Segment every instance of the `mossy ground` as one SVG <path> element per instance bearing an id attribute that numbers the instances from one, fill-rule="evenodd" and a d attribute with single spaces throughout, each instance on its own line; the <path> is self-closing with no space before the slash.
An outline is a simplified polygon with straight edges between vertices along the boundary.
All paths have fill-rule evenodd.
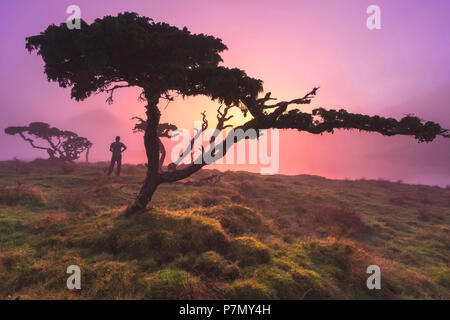
<path id="1" fill-rule="evenodd" d="M 418 299 L 450 299 L 449 255 L 450 247 L 450 188 L 444 188 L 369 180 L 347 181 L 330 180 L 313 176 L 264 176 L 243 172 L 226 172 L 218 184 L 195 187 L 177 183 L 160 185 L 148 209 L 131 217 L 120 215 L 136 195 L 145 173 L 145 166 L 124 165 L 122 177 L 105 177 L 106 163 L 80 164 L 68 171 L 45 161 L 26 162 L 0 162 L 0 299 L 187 299 Z M 80 266 L 82 274 L 82 290 L 69 291 L 66 286 L 66 267 L 74 264 Z M 368 290 L 366 286 L 366 267 L 372 264 L 380 265 L 382 274 L 382 290 Z M 203 170 L 188 179 L 195 180 L 218 172 Z"/>

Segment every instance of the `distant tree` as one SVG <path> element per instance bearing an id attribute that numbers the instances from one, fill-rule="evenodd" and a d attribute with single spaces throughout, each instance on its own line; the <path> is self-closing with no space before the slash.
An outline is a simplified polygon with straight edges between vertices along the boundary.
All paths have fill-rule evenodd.
<path id="1" fill-rule="evenodd" d="M 127 208 L 127 214 L 145 208 L 159 184 L 181 180 L 188 177 L 206 165 L 203 154 L 191 164 L 182 168 L 160 172 L 160 140 L 158 134 L 160 115 L 158 103 L 161 99 L 173 100 L 175 94 L 186 96 L 205 95 L 225 106 L 223 110 L 219 107 L 216 128 L 220 130 L 232 127 L 227 121 L 233 116 L 228 113 L 231 108 L 240 109 L 245 117 L 250 114 L 251 119 L 233 128 L 258 130 L 272 128 L 285 129 L 295 129 L 316 134 L 332 132 L 336 129 L 354 129 L 380 133 L 387 136 L 398 135 L 411 135 L 420 141 L 430 142 L 438 135 L 448 137 L 448 131 L 441 128 L 439 124 L 432 122 L 423 122 L 417 117 L 407 116 L 400 120 L 350 113 L 345 110 L 326 110 L 322 108 L 313 110 L 311 114 L 296 109 L 288 110 L 289 105 L 309 104 L 318 88 L 312 90 L 301 98 L 269 104 L 272 99 L 269 92 L 262 98 L 257 97 L 263 90 L 262 81 L 248 76 L 241 69 L 218 66 L 222 60 L 220 53 L 227 48 L 220 39 L 202 34 L 192 34 L 185 28 L 181 29 L 164 23 L 156 23 L 149 18 L 126 12 L 117 16 L 106 16 L 89 24 L 81 20 L 81 29 L 69 30 L 65 23 L 50 26 L 41 34 L 26 38 L 26 47 L 30 52 L 35 51 L 43 58 L 48 80 L 57 82 L 63 88 L 71 87 L 71 97 L 78 101 L 86 99 L 92 94 L 103 92 L 109 94 L 107 101 L 112 104 L 114 91 L 119 88 L 138 87 L 142 90 L 139 98 L 147 102 L 144 141 L 148 163 L 147 175 L 134 203 Z M 224 156 L 227 151 L 226 145 L 222 143 L 215 146 L 219 156 Z M 208 123 L 204 120 L 203 127 L 208 127 Z M 215 138 L 210 141 L 214 147 Z"/>
<path id="2" fill-rule="evenodd" d="M 13 135 L 19 135 L 24 140 L 30 143 L 33 148 L 46 150 L 50 159 L 57 159 L 71 162 L 78 159 L 83 151 L 87 151 L 92 147 L 92 143 L 86 138 L 78 136 L 75 132 L 61 130 L 46 123 L 42 122 L 33 122 L 26 126 L 10 126 L 4 130 L 6 134 Z M 36 142 L 36 138 L 41 141 L 38 143 Z M 42 145 L 43 142 L 47 145 Z"/>
<path id="3" fill-rule="evenodd" d="M 159 139 L 159 150 L 160 154 L 159 163 L 159 171 L 162 172 L 163 165 L 166 155 L 166 150 L 164 145 L 161 139 L 164 138 L 171 138 L 177 135 L 172 133 L 178 129 L 175 125 L 168 123 L 160 123 L 158 126 L 158 130 L 157 134 Z M 147 122 L 143 119 L 139 117 L 132 117 L 138 121 L 133 129 L 134 132 L 145 132 L 147 127 Z"/>

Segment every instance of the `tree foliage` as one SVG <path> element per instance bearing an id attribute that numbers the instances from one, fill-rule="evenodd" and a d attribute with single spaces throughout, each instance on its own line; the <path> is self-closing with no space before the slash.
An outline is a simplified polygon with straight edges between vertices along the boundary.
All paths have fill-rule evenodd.
<path id="1" fill-rule="evenodd" d="M 93 93 L 106 92 L 110 94 L 108 102 L 112 102 L 112 94 L 116 88 L 136 86 L 143 89 L 142 97 L 148 98 L 148 95 L 166 96 L 171 89 L 185 95 L 206 95 L 225 103 L 239 103 L 239 96 L 256 96 L 262 89 L 262 82 L 248 77 L 242 70 L 217 67 L 222 60 L 220 53 L 227 48 L 220 39 L 202 34 L 192 34 L 185 28 L 181 29 L 164 23 L 155 23 L 152 19 L 140 16 L 135 13 L 124 12 L 116 17 L 108 16 L 96 20 L 90 25 L 82 21 L 80 30 L 69 30 L 64 22 L 59 26 L 52 25 L 39 35 L 26 38 L 26 47 L 30 52 L 34 50 L 44 59 L 46 73 L 49 81 L 56 81 L 62 88 L 71 87 L 71 97 L 78 101 L 87 98 Z"/>
<path id="2" fill-rule="evenodd" d="M 92 144 L 87 138 L 78 136 L 75 132 L 69 131 L 61 130 L 46 123 L 42 122 L 33 122 L 26 126 L 12 126 L 8 127 L 4 130 L 6 134 L 13 135 L 19 135 L 22 139 L 26 141 L 34 148 L 46 150 L 50 159 L 57 159 L 67 161 L 72 161 L 77 160 L 82 152 L 91 148 Z M 38 143 L 36 142 L 36 138 L 41 141 Z M 42 145 L 43 142 L 47 145 Z"/>

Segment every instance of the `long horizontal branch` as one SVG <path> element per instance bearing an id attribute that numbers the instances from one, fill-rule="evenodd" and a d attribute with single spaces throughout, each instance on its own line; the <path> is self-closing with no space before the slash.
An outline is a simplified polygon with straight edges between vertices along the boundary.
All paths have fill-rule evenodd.
<path id="1" fill-rule="evenodd" d="M 296 109 L 285 112 L 288 104 L 298 104 L 309 103 L 312 96 L 315 95 L 317 88 L 315 88 L 302 98 L 276 104 L 271 107 L 277 107 L 272 113 L 266 114 L 260 114 L 234 130 L 240 129 L 245 130 L 253 129 L 257 131 L 265 129 L 295 129 L 315 134 L 320 134 L 326 132 L 332 133 L 336 129 L 368 131 L 369 132 L 377 132 L 385 136 L 402 135 L 408 135 L 413 136 L 420 142 L 429 142 L 433 140 L 438 136 L 450 138 L 450 131 L 446 129 L 441 128 L 439 124 L 430 121 L 426 122 L 422 122 L 419 118 L 409 115 L 399 120 L 392 118 L 385 118 L 378 116 L 372 116 L 350 113 L 342 109 L 338 111 L 334 110 L 327 110 L 323 108 L 314 109 L 311 114 L 302 112 Z M 203 162 L 204 156 L 204 151 L 196 161 L 187 167 L 170 172 L 166 172 L 161 175 L 161 182 L 174 182 L 188 177 L 199 170 L 208 163 Z M 215 156 L 224 157 L 231 146 L 227 142 L 230 139 L 224 139 L 221 143 L 216 146 L 212 140 L 209 146 L 214 148 L 219 152 Z M 260 101 L 264 101 L 259 105 L 260 109 L 266 101 L 271 100 L 269 93 Z M 243 135 L 243 139 L 249 139 L 252 135 Z M 234 143 L 238 143 L 239 139 L 234 140 Z"/>
<path id="2" fill-rule="evenodd" d="M 350 113 L 342 109 L 338 111 L 334 110 L 328 110 L 321 108 L 313 110 L 311 114 L 302 112 L 296 109 L 280 115 L 275 119 L 268 117 L 261 121 L 257 121 L 251 120 L 242 127 L 245 129 L 267 129 L 271 128 L 286 129 L 296 129 L 300 131 L 305 131 L 314 134 L 320 134 L 326 132 L 332 133 L 335 129 L 354 130 L 373 132 L 377 132 L 385 136 L 402 135 L 408 135 L 413 136 L 420 142 L 429 142 L 433 140 L 438 136 L 449 137 L 449 130 L 441 128 L 439 124 L 430 121 L 426 122 L 422 122 L 419 118 L 412 116 L 407 116 L 399 120 L 392 118 L 385 118 L 378 116 L 372 116 Z"/>

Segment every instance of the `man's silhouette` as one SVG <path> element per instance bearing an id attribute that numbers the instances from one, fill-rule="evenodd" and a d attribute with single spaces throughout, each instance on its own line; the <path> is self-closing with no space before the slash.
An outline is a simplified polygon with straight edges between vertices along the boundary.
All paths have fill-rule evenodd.
<path id="1" fill-rule="evenodd" d="M 117 162 L 117 171 L 116 175 L 119 176 L 120 174 L 121 165 L 122 157 L 122 152 L 124 152 L 127 148 L 121 141 L 120 143 L 120 138 L 118 135 L 115 140 L 117 140 L 110 145 L 110 151 L 112 152 L 112 156 L 110 165 L 107 176 L 108 175 L 109 176 L 112 172 L 114 168 L 115 163 Z"/>

